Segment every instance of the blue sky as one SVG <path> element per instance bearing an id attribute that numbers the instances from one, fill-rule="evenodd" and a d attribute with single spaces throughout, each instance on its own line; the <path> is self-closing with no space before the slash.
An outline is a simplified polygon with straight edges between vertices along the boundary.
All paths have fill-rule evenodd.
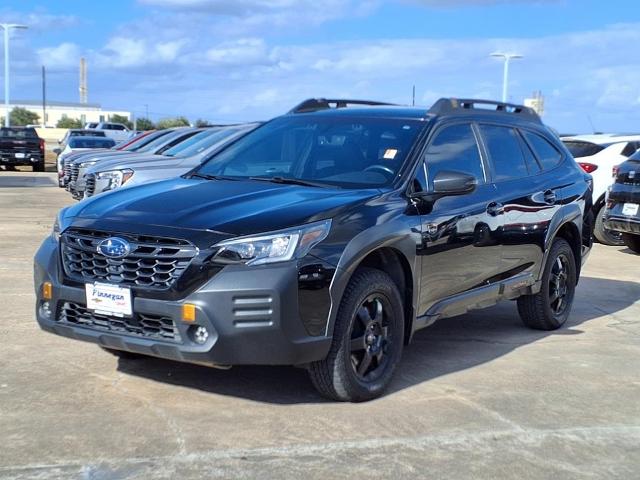
<path id="1" fill-rule="evenodd" d="M 86 56 L 89 67 L 89 100 L 107 108 L 131 110 L 143 116 L 147 105 L 153 119 L 180 114 L 215 121 L 237 121 L 272 118 L 304 98 L 345 96 L 408 103 L 415 83 L 417 103 L 428 106 L 440 96 L 497 98 L 501 95 L 502 69 L 500 62 L 487 56 L 494 50 L 513 51 L 526 56 L 512 65 L 509 99 L 519 103 L 537 89 L 546 97 L 544 121 L 563 132 L 589 132 L 593 126 L 600 131 L 640 131 L 640 3 L 635 0 L 608 1 L 580 0 L 142 0 L 98 2 L 76 1 L 4 0 L 0 7 L 0 21 L 28 23 L 30 29 L 12 35 L 12 99 L 40 99 L 40 65 L 48 68 L 48 99 L 63 101 L 78 101 L 78 58 Z"/>

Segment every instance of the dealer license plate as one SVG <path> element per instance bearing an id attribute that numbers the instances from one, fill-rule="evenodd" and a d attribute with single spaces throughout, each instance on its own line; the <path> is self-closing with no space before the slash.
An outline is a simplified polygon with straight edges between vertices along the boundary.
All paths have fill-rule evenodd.
<path id="1" fill-rule="evenodd" d="M 132 308 L 131 293 L 130 289 L 111 284 L 97 283 L 85 284 L 87 304 L 87 308 L 101 314 L 112 315 L 121 317 L 132 315 Z"/>
<path id="2" fill-rule="evenodd" d="M 623 206 L 622 210 L 622 214 L 626 216 L 634 216 L 638 213 L 639 205 L 634 203 L 624 203 Z"/>

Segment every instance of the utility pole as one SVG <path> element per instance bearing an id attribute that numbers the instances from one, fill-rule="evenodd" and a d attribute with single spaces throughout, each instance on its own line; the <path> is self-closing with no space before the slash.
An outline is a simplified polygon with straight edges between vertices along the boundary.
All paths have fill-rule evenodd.
<path id="1" fill-rule="evenodd" d="M 44 64 L 42 67 L 42 113 L 43 111 L 42 124 L 45 128 L 46 126 L 46 72 Z"/>
<path id="2" fill-rule="evenodd" d="M 4 31 L 4 79 L 5 113 L 5 127 L 10 127 L 9 88 L 9 33 L 10 29 L 27 29 L 28 27 L 24 25 L 14 24 L 0 24 L 0 26 Z"/>
<path id="3" fill-rule="evenodd" d="M 412 106 L 415 106 L 415 85 L 413 85 L 412 92 Z"/>
<path id="4" fill-rule="evenodd" d="M 511 60 L 515 59 L 519 59 L 523 58 L 523 55 L 511 53 L 495 52 L 490 54 L 491 58 L 492 57 L 504 58 L 503 80 L 502 102 L 508 102 L 508 86 L 509 68 L 509 64 Z"/>

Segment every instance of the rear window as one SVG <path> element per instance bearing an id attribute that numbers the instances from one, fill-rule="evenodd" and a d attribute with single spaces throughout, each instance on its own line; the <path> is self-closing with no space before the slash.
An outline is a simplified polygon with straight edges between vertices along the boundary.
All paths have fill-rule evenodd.
<path id="1" fill-rule="evenodd" d="M 73 130 L 69 132 L 69 136 L 71 137 L 80 136 L 91 136 L 104 137 L 106 136 L 104 131 L 94 130 Z"/>
<path id="2" fill-rule="evenodd" d="M 71 138 L 69 145 L 72 148 L 110 148 L 115 146 L 115 140 L 108 138 L 93 138 L 80 136 Z"/>
<path id="3" fill-rule="evenodd" d="M 600 145 L 589 142 L 583 141 L 567 140 L 563 140 L 563 142 L 574 158 L 586 157 L 594 155 L 603 150 L 606 147 Z"/>
<path id="4" fill-rule="evenodd" d="M 5 127 L 0 129 L 0 137 L 3 138 L 39 138 L 34 128 L 7 128 Z"/>
<path id="5" fill-rule="evenodd" d="M 541 136 L 527 131 L 523 131 L 523 134 L 532 147 L 540 163 L 545 170 L 551 169 L 558 165 L 562 159 L 562 155 L 551 143 Z"/>

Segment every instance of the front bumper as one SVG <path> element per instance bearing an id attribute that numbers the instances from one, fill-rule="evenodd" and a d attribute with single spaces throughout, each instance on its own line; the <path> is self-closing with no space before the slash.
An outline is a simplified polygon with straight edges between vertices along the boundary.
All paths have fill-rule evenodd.
<path id="1" fill-rule="evenodd" d="M 332 338 L 323 336 L 310 336 L 301 321 L 298 306 L 298 269 L 294 262 L 252 268 L 250 275 L 245 267 L 226 267 L 195 292 L 178 301 L 171 301 L 139 297 L 133 294 L 133 313 L 156 315 L 172 318 L 177 334 L 175 340 L 161 340 L 99 328 L 82 326 L 61 320 L 59 313 L 66 301 L 86 306 L 84 287 L 64 284 L 60 271 L 57 242 L 48 237 L 35 255 L 34 276 L 36 295 L 36 317 L 41 329 L 63 336 L 90 342 L 106 347 L 179 361 L 209 365 L 301 365 L 324 358 L 329 350 Z M 206 327 L 210 335 L 204 345 L 197 344 L 193 339 L 194 324 Z M 42 286 L 44 282 L 52 283 L 52 298 L 49 302 L 50 316 L 43 310 Z M 182 322 L 182 306 L 186 303 L 196 305 L 196 322 Z"/>

